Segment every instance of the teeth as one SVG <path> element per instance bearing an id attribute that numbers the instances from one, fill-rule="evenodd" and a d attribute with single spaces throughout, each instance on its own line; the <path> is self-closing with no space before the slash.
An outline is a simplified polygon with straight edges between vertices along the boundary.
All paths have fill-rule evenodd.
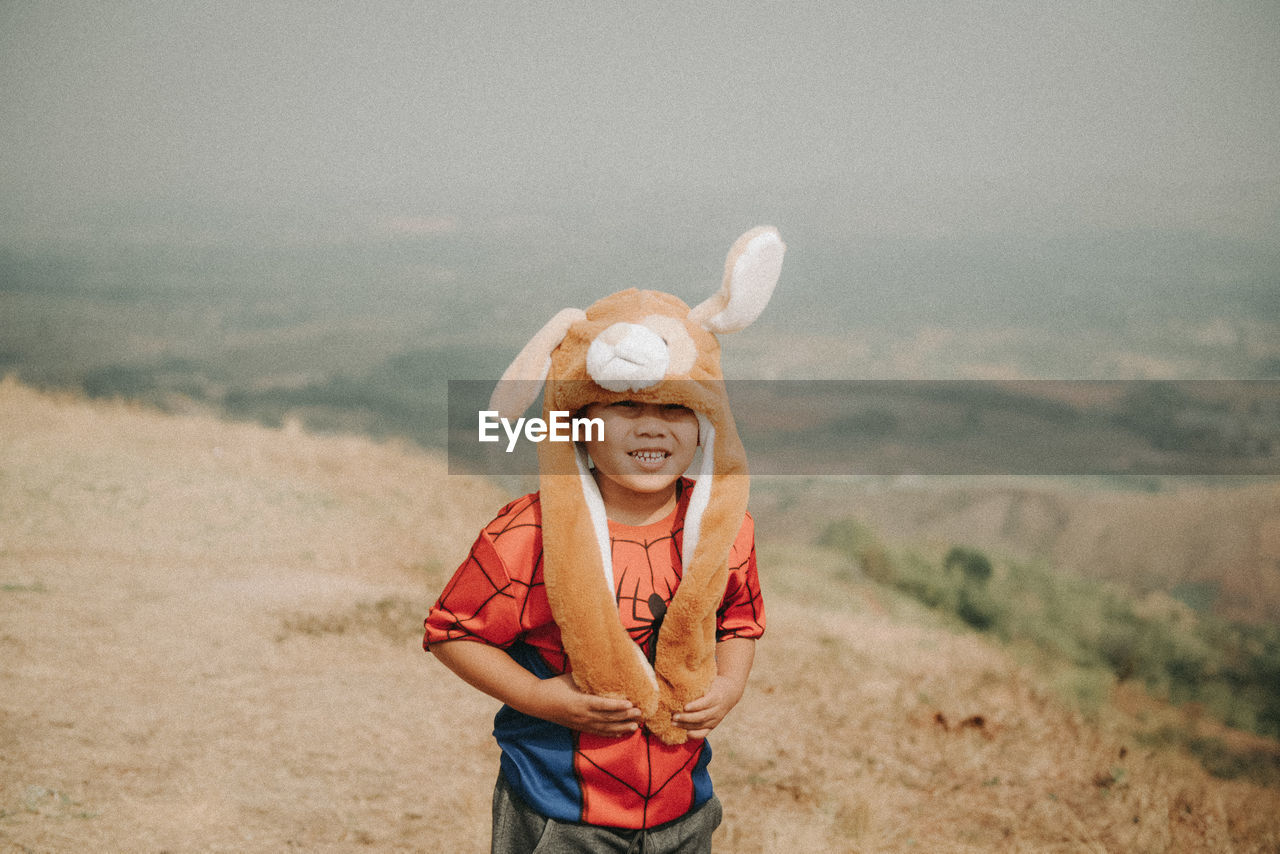
<path id="1" fill-rule="evenodd" d="M 660 451 L 637 451 L 631 453 L 631 456 L 642 462 L 651 463 L 662 461 L 667 457 L 667 453 Z"/>

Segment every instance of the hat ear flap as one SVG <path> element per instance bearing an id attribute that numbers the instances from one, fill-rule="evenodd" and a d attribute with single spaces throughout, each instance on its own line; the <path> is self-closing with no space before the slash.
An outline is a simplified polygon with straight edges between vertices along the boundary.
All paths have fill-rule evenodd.
<path id="1" fill-rule="evenodd" d="M 768 303 L 780 274 L 783 257 L 786 248 L 777 230 L 770 226 L 761 226 L 745 233 L 734 243 L 726 258 L 724 279 L 718 292 L 690 311 L 689 319 L 716 334 L 739 331 L 752 323 L 760 314 Z"/>
<path id="2" fill-rule="evenodd" d="M 529 341 L 504 372 L 491 395 L 489 408 L 498 412 L 501 418 L 519 418 L 537 397 L 550 369 L 552 353 L 564 338 L 573 324 L 586 318 L 585 312 L 576 308 L 566 308 L 557 313 Z"/>

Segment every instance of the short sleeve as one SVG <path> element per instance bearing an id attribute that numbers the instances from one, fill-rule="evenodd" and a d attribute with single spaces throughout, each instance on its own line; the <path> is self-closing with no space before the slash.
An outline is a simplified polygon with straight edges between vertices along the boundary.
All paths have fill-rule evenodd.
<path id="1" fill-rule="evenodd" d="M 755 639 L 763 636 L 766 621 L 759 581 L 754 540 L 754 522 L 748 514 L 730 551 L 728 577 L 725 594 L 717 614 L 717 641 L 738 637 Z"/>
<path id="2" fill-rule="evenodd" d="M 461 639 L 477 640 L 494 646 L 505 647 L 513 643 L 522 631 L 519 616 L 522 604 L 516 597 L 523 586 L 514 584 L 506 566 L 487 529 L 479 535 L 466 559 L 458 568 L 425 620 L 424 648 L 429 649 L 432 644 Z"/>

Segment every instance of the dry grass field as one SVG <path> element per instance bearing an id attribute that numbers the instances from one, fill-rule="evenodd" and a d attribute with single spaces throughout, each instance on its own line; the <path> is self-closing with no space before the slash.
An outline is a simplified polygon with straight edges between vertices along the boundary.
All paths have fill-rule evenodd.
<path id="1" fill-rule="evenodd" d="M 497 755 L 488 733 L 495 704 L 450 675 L 420 650 L 420 620 L 478 529 L 506 497 L 482 482 L 446 475 L 443 461 L 414 449 L 357 438 L 322 437 L 41 394 L 8 380 L 0 392 L 0 850 L 20 852 L 487 851 L 488 808 Z M 1211 778 L 1189 757 L 1132 739 L 1133 716 L 1181 716 L 1132 695 L 1118 696 L 1087 715 L 1065 705 L 1052 685 L 976 635 L 957 633 L 870 584 L 857 597 L 835 601 L 805 574 L 808 553 L 761 545 L 770 624 L 745 701 L 714 735 L 713 775 L 727 810 L 717 849 L 726 852 L 1280 852 L 1280 790 Z"/>

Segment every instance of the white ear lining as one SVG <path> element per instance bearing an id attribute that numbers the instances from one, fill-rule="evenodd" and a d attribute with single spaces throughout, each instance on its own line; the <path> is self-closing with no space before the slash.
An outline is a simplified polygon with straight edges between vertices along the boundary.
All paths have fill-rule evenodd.
<path id="1" fill-rule="evenodd" d="M 696 412 L 700 429 L 700 439 L 702 446 L 702 459 L 685 515 L 683 540 L 681 552 L 682 565 L 687 568 L 690 564 L 699 541 L 702 518 L 710 499 L 714 481 L 715 428 L 707 417 L 700 412 Z"/>
<path id="2" fill-rule="evenodd" d="M 575 458 L 584 500 L 591 518 L 592 525 L 601 557 L 604 579 L 612 596 L 616 590 L 612 567 L 611 547 L 606 510 L 597 485 L 591 473 L 585 448 L 579 443 L 575 448 Z"/>
<path id="3" fill-rule="evenodd" d="M 768 304 L 778 279 L 786 247 L 776 229 L 769 226 L 761 226 L 745 233 L 735 242 L 727 256 L 724 280 L 718 292 L 690 311 L 689 318 L 713 333 L 720 334 L 741 330 L 754 321 Z"/>

